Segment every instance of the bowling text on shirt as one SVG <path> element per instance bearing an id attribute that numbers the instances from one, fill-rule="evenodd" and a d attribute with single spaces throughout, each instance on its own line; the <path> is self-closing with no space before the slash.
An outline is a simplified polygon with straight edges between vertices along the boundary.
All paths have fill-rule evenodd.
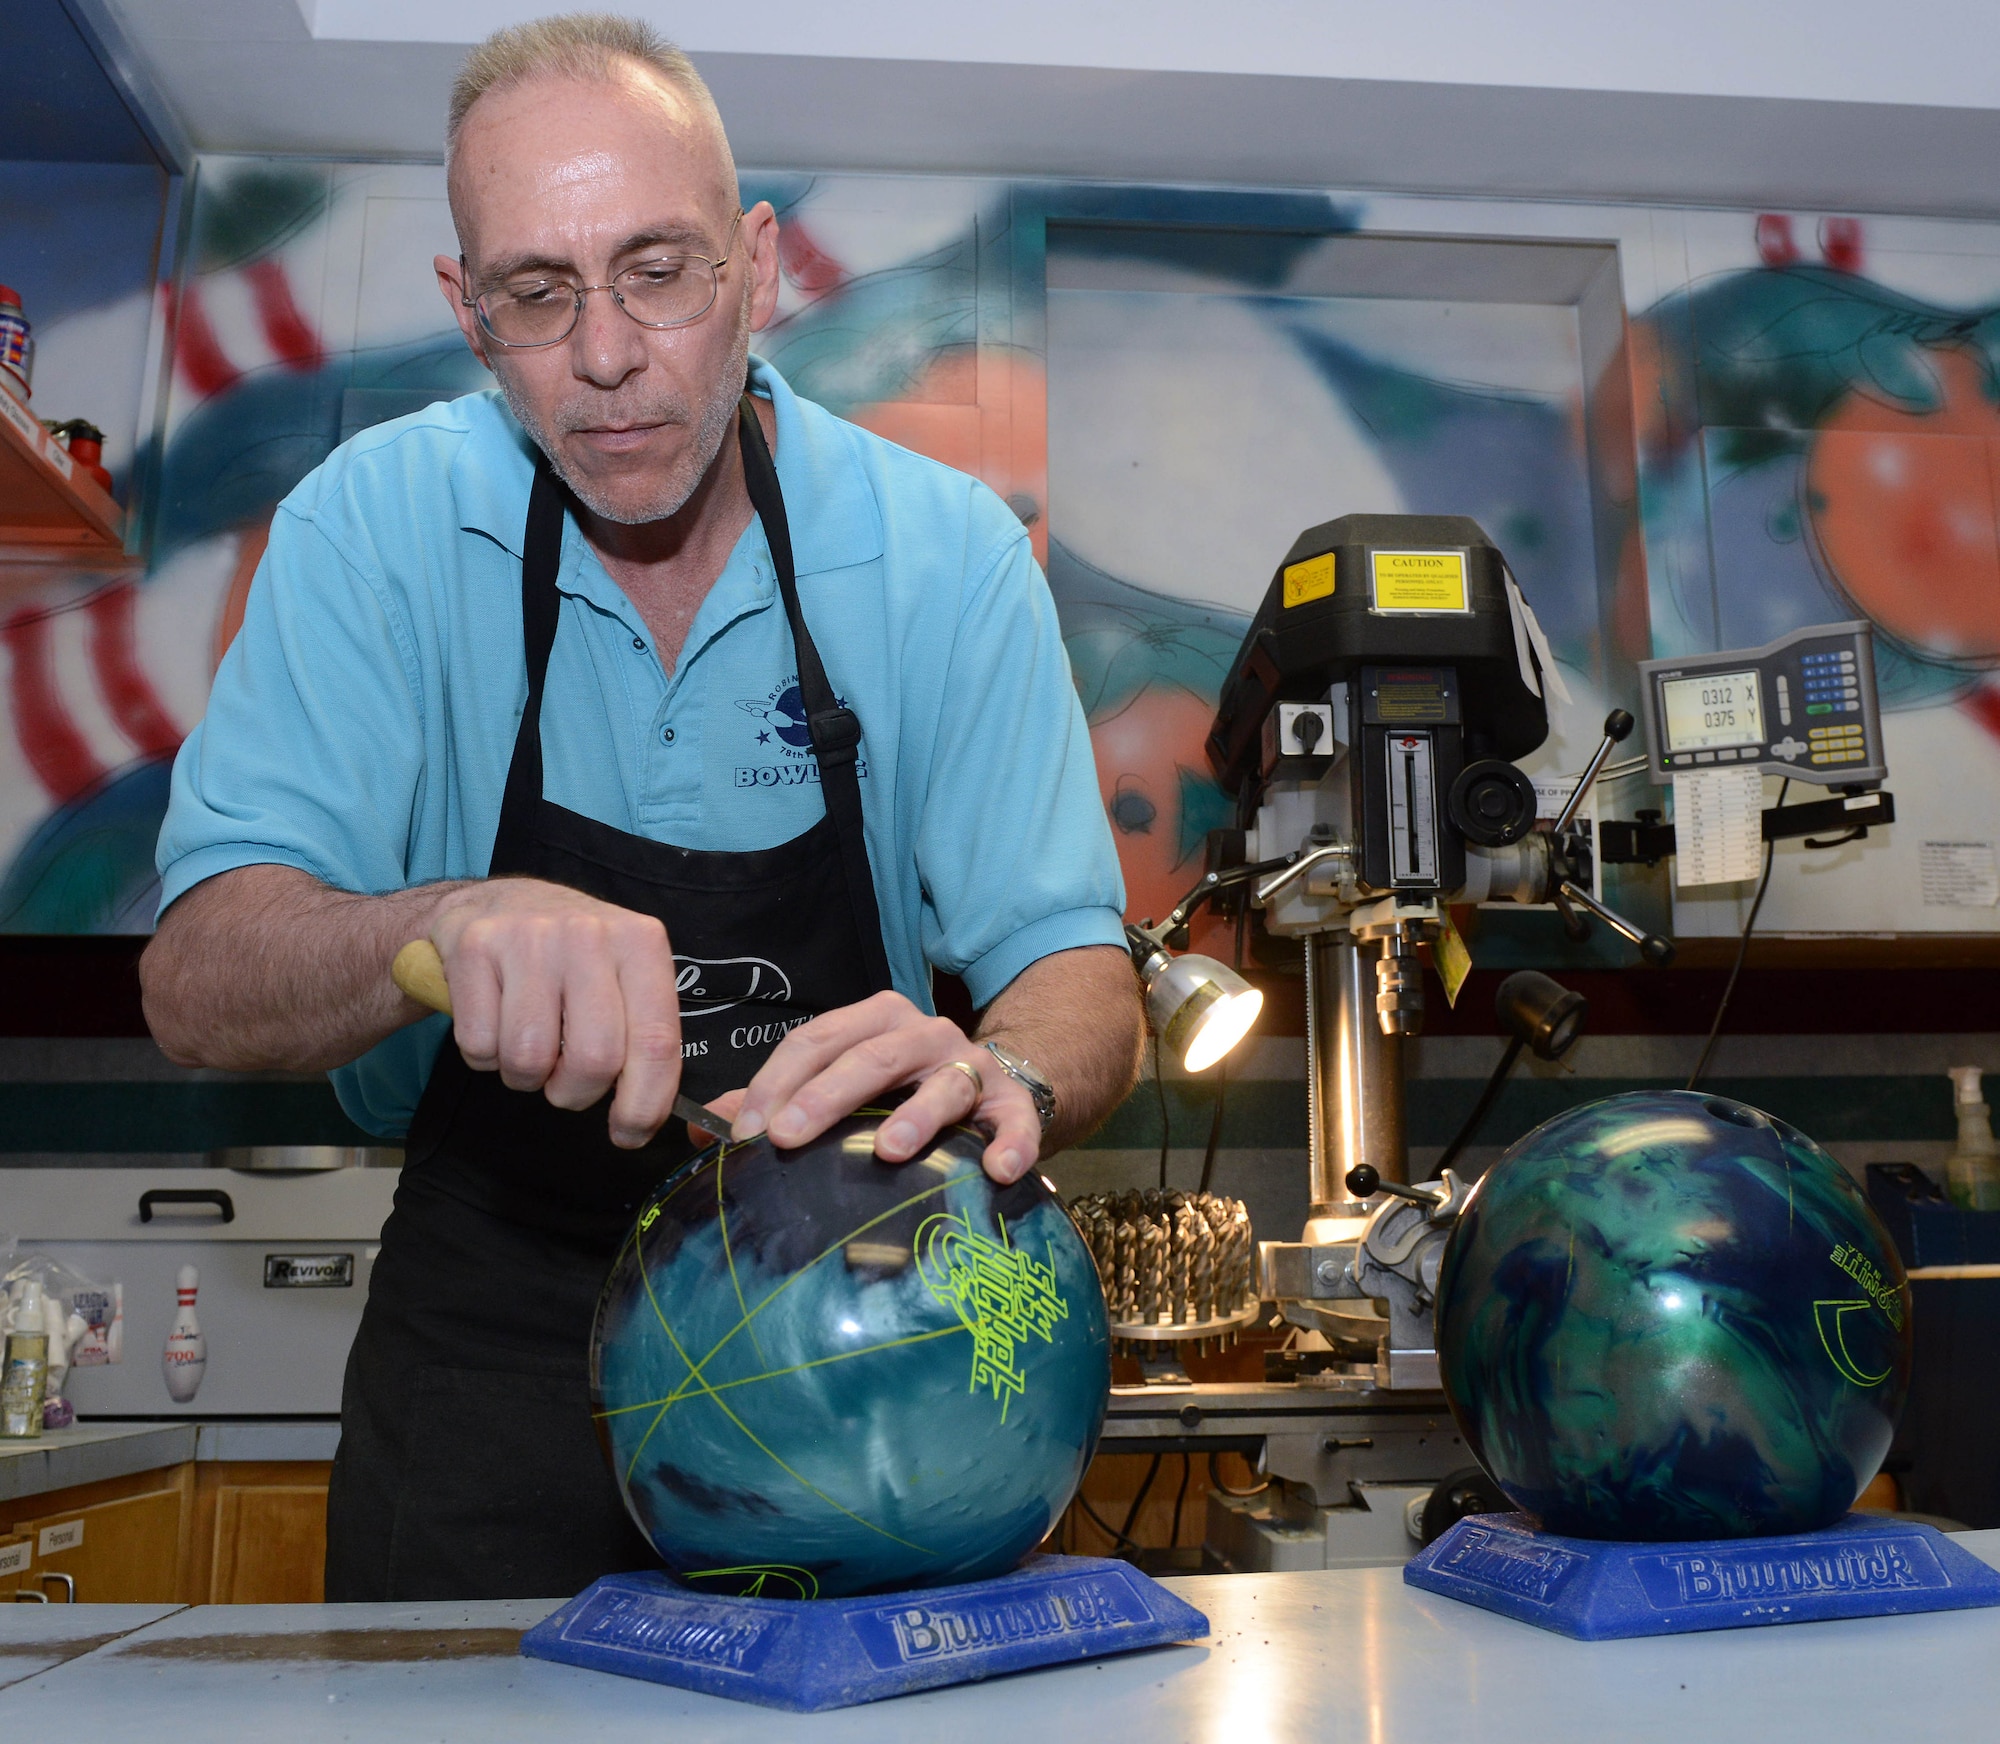
<path id="1" fill-rule="evenodd" d="M 1011 1246 L 1002 1222 L 998 1240 L 972 1229 L 967 1218 L 945 1213 L 932 1216 L 918 1229 L 916 1248 L 919 1273 L 935 1299 L 952 1307 L 973 1338 L 973 1361 L 968 1390 L 987 1388 L 1000 1407 L 1003 1424 L 1012 1398 L 1026 1392 L 1026 1378 L 1018 1359 L 1019 1348 L 1035 1336 L 1051 1343 L 1054 1323 L 1068 1318 L 1068 1305 L 1055 1286 L 1055 1267 Z"/>

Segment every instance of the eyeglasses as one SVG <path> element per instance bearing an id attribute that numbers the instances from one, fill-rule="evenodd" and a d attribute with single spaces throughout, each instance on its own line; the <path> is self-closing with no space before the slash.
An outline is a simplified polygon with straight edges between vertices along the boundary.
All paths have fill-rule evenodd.
<path id="1" fill-rule="evenodd" d="M 487 337 L 508 348 L 540 348 L 560 343 L 572 334 L 591 291 L 607 291 L 627 317 L 649 329 L 669 329 L 698 321 L 716 302 L 720 269 L 732 258 L 733 252 L 715 260 L 695 254 L 662 256 L 643 260 L 621 271 L 607 284 L 579 286 L 562 279 L 516 279 L 462 302 L 473 308 Z M 732 237 L 743 215 L 740 209 L 729 230 Z"/>

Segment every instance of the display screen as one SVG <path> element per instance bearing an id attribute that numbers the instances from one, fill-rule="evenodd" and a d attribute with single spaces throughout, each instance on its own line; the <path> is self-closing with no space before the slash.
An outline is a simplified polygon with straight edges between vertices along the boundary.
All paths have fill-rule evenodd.
<path id="1" fill-rule="evenodd" d="M 1659 688 L 1668 754 L 1763 744 L 1765 736 L 1758 671 L 1752 669 L 1661 681 Z"/>

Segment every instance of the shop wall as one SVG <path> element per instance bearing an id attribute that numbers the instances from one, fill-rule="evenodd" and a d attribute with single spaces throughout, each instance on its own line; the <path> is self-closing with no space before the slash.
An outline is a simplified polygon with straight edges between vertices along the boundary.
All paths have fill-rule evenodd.
<path id="1" fill-rule="evenodd" d="M 803 392 L 869 428 L 980 475 L 1021 514 L 1050 573 L 1137 912 L 1155 912 L 1198 874 L 1201 835 L 1223 812 L 1199 748 L 1221 675 L 1272 568 L 1303 524 L 1350 511 L 1472 509 L 1511 555 L 1576 694 L 1544 761 L 1574 767 L 1644 655 L 1762 641 L 1801 624 L 1865 615 L 1877 625 L 1897 827 L 1832 855 L 1784 849 L 1761 924 L 1775 932 L 2000 932 L 2000 906 L 1925 903 L 1921 843 L 2000 837 L 2000 486 L 2000 225 L 1892 218 L 879 176 L 752 174 L 744 198 L 771 198 L 784 220 L 781 316 L 758 345 Z M 72 573 L 8 585 L 7 721 L 0 731 L 0 931 L 138 935 L 152 923 L 152 847 L 174 742 L 194 721 L 236 623 L 278 499 L 348 434 L 483 382 L 431 281 L 430 256 L 453 246 L 437 168 L 207 158 L 197 167 L 183 280 L 146 309 L 171 377 L 118 468 L 148 485 L 146 566 L 137 578 Z M 1288 297 L 1286 274 L 1314 250 L 1349 237 L 1439 237 L 1588 245 L 1613 261 L 1618 321 L 1607 345 L 1555 313 L 1534 330 L 1446 297 L 1424 318 Z M 1165 229 L 1214 237 L 1197 325 L 1152 331 L 1179 370 L 1079 376 L 1088 353 L 1050 288 L 1050 250 Z M 1731 886 L 1674 897 L 1682 935 L 1733 932 L 1745 892 Z M 126 287 L 50 326 L 124 334 L 138 306 Z M 1193 440 L 1214 418 L 1241 425 L 1239 471 Z M 103 622 L 123 611 L 145 709 Z M 1093 318 L 1143 340 L 1136 301 L 1130 323 L 1100 302 Z M 1615 795 L 1622 814 L 1657 797 L 1638 782 Z M 1276 468 L 1292 481 L 1285 492 L 1241 488 Z M 1152 482 L 1107 494 L 1120 465 Z M 144 359 L 128 334 L 101 355 Z"/>

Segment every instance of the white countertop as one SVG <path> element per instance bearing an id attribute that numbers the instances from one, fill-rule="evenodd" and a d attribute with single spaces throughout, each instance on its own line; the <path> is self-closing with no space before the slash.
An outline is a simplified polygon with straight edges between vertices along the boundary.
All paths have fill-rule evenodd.
<path id="1" fill-rule="evenodd" d="M 189 1422 L 184 1421 L 80 1422 L 32 1440 L 0 1439 L 0 1502 L 198 1460 L 259 1461 L 322 1461 L 332 1459 L 340 1435 L 337 1419 Z"/>
<path id="2" fill-rule="evenodd" d="M 37 1605 L 16 1603 L 0 1614 L 0 1689 L 39 1674 L 110 1643 L 147 1624 L 171 1615 L 182 1608 L 171 1604 Z"/>
<path id="3" fill-rule="evenodd" d="M 1210 1640 L 815 1715 L 792 1715 L 517 1656 L 517 1633 L 554 1608 L 554 1601 L 408 1606 L 198 1607 L 124 1625 L 102 1606 L 0 1608 L 0 1661 L 58 1657 L 50 1640 L 117 1636 L 0 1689 L 0 1732 L 10 1736 L 198 1744 L 232 1740 L 490 1743 L 588 1738 L 595 1744 L 804 1739 L 880 1744 L 886 1739 L 1115 1744 L 1287 1744 L 1305 1740 L 1504 1744 L 1823 1744 L 1831 1738 L 1977 1740 L 1991 1735 L 2000 1704 L 2000 1609 L 1817 1623 L 1605 1643 L 1580 1643 L 1406 1587 L 1397 1568 L 1173 1579 L 1163 1583 L 1211 1617 Z M 1957 1540 L 2000 1567 L 2000 1531 Z"/>

